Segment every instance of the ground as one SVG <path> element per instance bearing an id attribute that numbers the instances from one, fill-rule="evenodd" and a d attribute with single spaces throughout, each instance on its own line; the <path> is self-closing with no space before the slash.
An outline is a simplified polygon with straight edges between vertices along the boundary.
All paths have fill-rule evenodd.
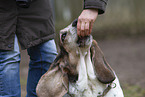
<path id="1" fill-rule="evenodd" d="M 145 37 L 143 36 L 139 36 L 141 37 L 131 37 L 129 38 L 123 37 L 115 39 L 110 39 L 98 40 L 99 45 L 103 52 L 108 62 L 114 70 L 119 78 L 119 79 L 125 95 L 125 97 L 145 97 L 145 58 Z M 21 77 L 22 93 L 22 97 L 24 97 L 26 94 L 26 82 L 28 67 L 28 62 L 29 58 L 26 52 L 27 51 L 21 51 L 21 58 L 22 56 L 21 66 L 20 71 L 21 69 Z"/>

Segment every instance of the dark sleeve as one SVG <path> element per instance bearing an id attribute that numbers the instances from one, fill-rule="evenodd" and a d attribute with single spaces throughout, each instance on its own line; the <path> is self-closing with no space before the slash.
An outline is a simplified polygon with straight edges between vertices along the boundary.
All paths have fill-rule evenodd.
<path id="1" fill-rule="evenodd" d="M 98 9 L 98 14 L 103 14 L 105 11 L 107 3 L 108 0 L 84 0 L 84 9 L 88 9 L 93 8 L 94 9 Z"/>

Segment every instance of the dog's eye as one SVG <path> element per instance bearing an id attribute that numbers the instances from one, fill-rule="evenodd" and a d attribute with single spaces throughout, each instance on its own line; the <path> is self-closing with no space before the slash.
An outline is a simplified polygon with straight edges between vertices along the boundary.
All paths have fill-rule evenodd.
<path id="1" fill-rule="evenodd" d="M 67 33 L 63 33 L 61 36 L 61 38 L 62 42 L 63 42 L 65 38 Z"/>

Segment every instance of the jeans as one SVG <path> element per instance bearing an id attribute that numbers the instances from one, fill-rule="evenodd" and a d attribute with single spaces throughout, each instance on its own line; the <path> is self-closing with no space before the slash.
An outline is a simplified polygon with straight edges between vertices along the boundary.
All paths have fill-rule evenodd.
<path id="1" fill-rule="evenodd" d="M 15 50 L 11 51 L 0 50 L 0 97 L 21 97 L 20 77 L 19 67 L 20 61 L 20 56 L 19 47 L 17 42 L 17 38 L 15 38 L 15 42 L 14 49 Z M 35 92 L 36 86 L 41 76 L 48 70 L 50 65 L 54 60 L 57 54 L 56 46 L 54 40 L 49 40 L 49 41 L 38 45 L 27 49 L 28 55 L 30 56 L 29 69 L 27 81 L 27 93 L 26 97 L 37 97 L 36 94 L 36 90 Z"/>

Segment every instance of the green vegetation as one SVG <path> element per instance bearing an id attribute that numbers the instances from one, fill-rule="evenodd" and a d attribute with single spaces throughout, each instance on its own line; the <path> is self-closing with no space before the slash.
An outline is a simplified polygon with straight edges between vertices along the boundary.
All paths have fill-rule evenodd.
<path id="1" fill-rule="evenodd" d="M 144 89 L 139 86 L 135 85 L 123 84 L 123 90 L 125 97 L 145 97 L 145 89 Z"/>

